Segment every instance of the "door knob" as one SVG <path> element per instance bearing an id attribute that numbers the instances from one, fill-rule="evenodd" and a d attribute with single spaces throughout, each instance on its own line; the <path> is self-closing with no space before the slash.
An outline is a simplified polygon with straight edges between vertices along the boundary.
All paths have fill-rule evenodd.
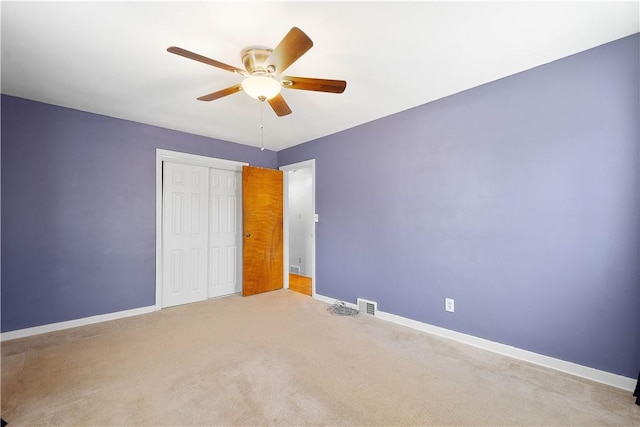
<path id="1" fill-rule="evenodd" d="M 246 233 L 245 236 L 246 237 L 248 238 L 252 235 L 250 233 Z"/>

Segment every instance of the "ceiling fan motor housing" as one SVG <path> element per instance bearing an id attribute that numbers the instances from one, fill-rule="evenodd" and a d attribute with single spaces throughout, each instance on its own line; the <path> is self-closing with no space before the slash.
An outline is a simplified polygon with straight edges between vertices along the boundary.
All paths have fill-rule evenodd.
<path id="1" fill-rule="evenodd" d="M 251 75 L 258 74 L 273 74 L 275 71 L 275 67 L 270 67 L 271 69 L 267 69 L 264 67 L 264 63 L 271 54 L 274 51 L 270 48 L 254 46 L 243 49 L 241 53 L 242 61 L 245 68 Z"/>

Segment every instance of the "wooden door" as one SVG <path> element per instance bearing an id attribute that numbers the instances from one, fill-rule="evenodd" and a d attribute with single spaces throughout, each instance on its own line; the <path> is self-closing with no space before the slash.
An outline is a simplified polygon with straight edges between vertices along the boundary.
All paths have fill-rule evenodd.
<path id="1" fill-rule="evenodd" d="M 242 182 L 243 194 L 243 296 L 247 296 L 283 288 L 283 171 L 247 166 L 243 166 Z"/>

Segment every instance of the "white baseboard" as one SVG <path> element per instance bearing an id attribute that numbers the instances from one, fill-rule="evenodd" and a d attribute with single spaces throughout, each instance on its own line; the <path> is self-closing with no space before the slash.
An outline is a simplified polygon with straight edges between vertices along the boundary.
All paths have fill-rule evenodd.
<path id="1" fill-rule="evenodd" d="M 2 342 L 46 333 L 93 324 L 97 323 L 149 313 L 157 310 L 156 306 L 149 306 L 139 308 L 93 316 L 84 318 L 50 324 L 1 333 L 0 341 Z"/>
<path id="2" fill-rule="evenodd" d="M 439 327 L 377 310 L 376 317 L 390 322 L 470 345 L 499 354 L 549 368 L 632 392 L 637 384 L 635 379 L 592 368 L 525 350 Z M 314 298 L 329 305 L 334 303 L 338 300 L 317 294 Z M 357 304 L 345 302 L 347 306 L 357 309 Z"/>

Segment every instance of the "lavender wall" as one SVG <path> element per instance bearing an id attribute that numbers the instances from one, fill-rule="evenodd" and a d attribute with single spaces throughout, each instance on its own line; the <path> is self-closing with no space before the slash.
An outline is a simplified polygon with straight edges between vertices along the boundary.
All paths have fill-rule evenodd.
<path id="1" fill-rule="evenodd" d="M 316 158 L 317 248 L 317 293 L 353 303 L 359 297 L 377 301 L 380 310 L 569 361 L 634 378 L 640 367 L 640 285 L 639 79 L 639 35 L 635 35 L 570 57 L 278 153 L 278 166 Z M 444 297 L 455 298 L 456 313 L 444 312 Z"/>
<path id="2" fill-rule="evenodd" d="M 155 149 L 159 148 L 246 162 L 263 167 L 276 167 L 276 153 L 250 147 L 2 95 L 2 246 L 2 332 L 152 305 L 155 301 Z"/>

